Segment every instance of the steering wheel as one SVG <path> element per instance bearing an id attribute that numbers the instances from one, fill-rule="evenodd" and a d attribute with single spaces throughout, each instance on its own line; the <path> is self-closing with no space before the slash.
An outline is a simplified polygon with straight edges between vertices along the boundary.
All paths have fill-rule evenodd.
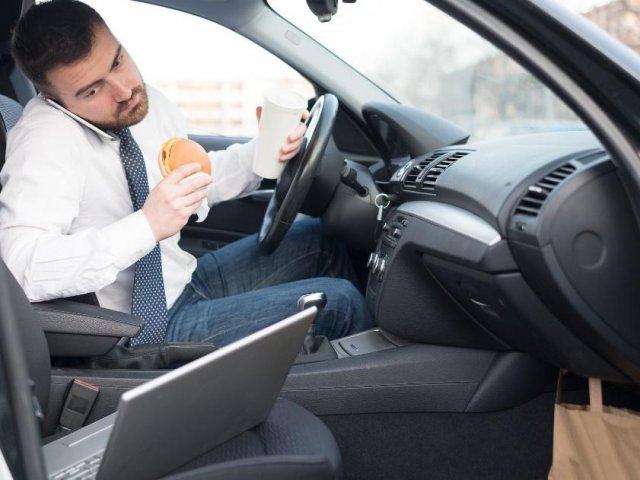
<path id="1" fill-rule="evenodd" d="M 278 246 L 290 227 L 299 211 L 309 191 L 327 145 L 330 138 L 337 114 L 338 104 L 337 98 L 331 94 L 326 94 L 319 97 L 312 108 L 307 123 L 307 127 L 299 153 L 288 162 L 277 184 L 266 210 L 258 237 L 258 246 L 261 253 L 268 254 L 273 252 Z"/>

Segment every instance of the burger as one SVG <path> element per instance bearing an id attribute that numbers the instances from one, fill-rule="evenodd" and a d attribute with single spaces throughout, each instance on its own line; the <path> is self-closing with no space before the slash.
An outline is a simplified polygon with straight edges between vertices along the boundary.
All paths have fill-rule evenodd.
<path id="1" fill-rule="evenodd" d="M 174 138 L 163 143 L 158 157 L 158 161 L 163 177 L 169 175 L 172 171 L 181 166 L 190 163 L 198 163 L 201 167 L 201 172 L 211 175 L 211 162 L 206 152 L 201 145 L 194 141 L 180 138 Z"/>

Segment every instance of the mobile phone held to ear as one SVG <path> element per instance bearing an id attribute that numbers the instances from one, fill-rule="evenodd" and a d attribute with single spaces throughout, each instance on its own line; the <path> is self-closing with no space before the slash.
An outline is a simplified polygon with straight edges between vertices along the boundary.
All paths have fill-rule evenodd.
<path id="1" fill-rule="evenodd" d="M 113 141 L 117 140 L 117 137 L 111 134 L 100 129 L 94 125 L 70 111 L 65 108 L 61 105 L 52 99 L 47 97 L 42 96 L 46 102 L 55 108 L 61 111 L 79 123 L 95 132 L 100 136 L 106 139 Z"/>

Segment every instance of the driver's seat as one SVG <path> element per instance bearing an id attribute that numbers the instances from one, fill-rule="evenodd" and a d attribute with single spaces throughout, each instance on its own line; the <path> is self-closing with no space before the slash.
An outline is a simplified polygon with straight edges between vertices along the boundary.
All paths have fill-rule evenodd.
<path id="1" fill-rule="evenodd" d="M 7 96 L 0 94 L 0 171 L 5 163 L 6 144 L 8 131 L 16 124 L 22 113 L 23 109 L 22 105 L 15 100 Z M 99 305 L 97 297 L 94 293 L 89 293 L 81 296 L 73 297 L 72 300 L 93 305 Z"/>

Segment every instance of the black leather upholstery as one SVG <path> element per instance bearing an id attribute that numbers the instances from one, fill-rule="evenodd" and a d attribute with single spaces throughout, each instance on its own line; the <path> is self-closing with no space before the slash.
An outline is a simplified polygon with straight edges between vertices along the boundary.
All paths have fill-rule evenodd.
<path id="1" fill-rule="evenodd" d="M 42 329 L 32 308 L 20 286 L 9 271 L 4 262 L 0 262 L 0 276 L 4 281 L 0 284 L 0 288 L 6 289 L 14 302 L 16 321 L 21 342 L 26 355 L 27 365 L 30 377 L 34 384 L 35 393 L 43 412 L 48 402 L 50 379 L 50 362 L 48 346 Z"/>

